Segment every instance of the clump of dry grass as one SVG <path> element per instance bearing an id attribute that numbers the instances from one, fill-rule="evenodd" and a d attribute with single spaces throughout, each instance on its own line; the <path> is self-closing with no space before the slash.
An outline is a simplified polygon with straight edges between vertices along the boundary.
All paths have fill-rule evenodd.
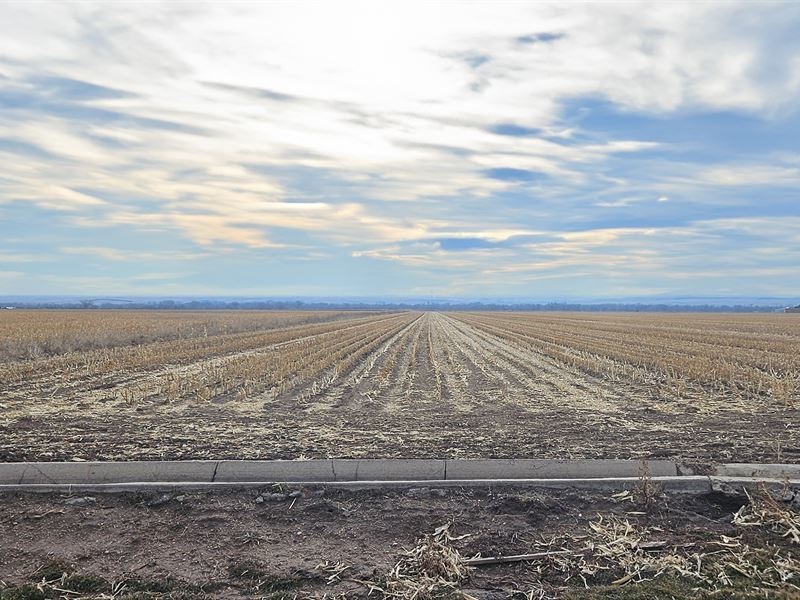
<path id="1" fill-rule="evenodd" d="M 721 536 L 716 540 L 688 541 L 678 544 L 668 542 L 669 532 L 657 527 L 648 527 L 614 515 L 599 516 L 590 522 L 588 534 L 575 536 L 568 534 L 540 543 L 544 551 L 531 554 L 527 564 L 536 581 L 527 597 L 539 599 L 558 598 L 571 582 L 579 580 L 587 590 L 610 580 L 612 588 L 652 582 L 664 578 L 681 582 L 697 591 L 699 597 L 734 597 L 737 589 L 767 597 L 779 593 L 800 597 L 800 561 L 796 555 L 779 546 L 768 543 L 760 547 L 753 547 L 744 542 L 742 536 Z M 762 488 L 732 518 L 736 526 L 768 528 L 794 544 L 799 543 L 800 514 Z M 625 500 L 633 500 L 633 494 L 626 492 L 615 497 Z"/>
<path id="2" fill-rule="evenodd" d="M 773 497 L 767 490 L 761 487 L 753 498 L 748 492 L 749 503 L 741 507 L 734 516 L 733 523 L 737 525 L 747 527 L 758 526 L 767 527 L 779 533 L 782 537 L 787 538 L 794 544 L 800 545 L 800 514 L 792 510 L 789 506 Z"/>
<path id="3" fill-rule="evenodd" d="M 612 574 L 616 577 L 610 585 L 618 587 L 648 582 L 664 577 L 677 578 L 706 593 L 727 597 L 731 590 L 745 588 L 750 592 L 763 592 L 767 598 L 772 591 L 800 593 L 800 559 L 775 547 L 753 548 L 743 543 L 740 538 L 723 536 L 719 539 L 702 545 L 693 543 L 675 546 L 657 538 L 666 532 L 658 528 L 643 527 L 613 516 L 599 518 L 590 524 L 590 534 L 585 537 L 560 540 L 562 548 L 580 540 L 585 546 L 571 553 L 555 552 L 530 564 L 538 576 L 561 574 L 565 584 L 574 579 L 580 579 L 586 589 L 591 589 L 593 581 L 606 580 Z M 534 589 L 536 598 L 559 597 L 557 592 L 551 596 L 545 592 L 544 581 L 540 582 Z"/>
<path id="4" fill-rule="evenodd" d="M 413 600 L 424 600 L 442 598 L 472 598 L 457 588 L 468 577 L 472 568 L 464 564 L 464 559 L 457 549 L 453 547 L 452 542 L 467 536 L 453 537 L 450 532 L 450 524 L 445 524 L 419 540 L 416 546 L 404 554 L 387 575 L 384 582 L 371 584 L 370 594 L 374 591 L 386 597 Z"/>

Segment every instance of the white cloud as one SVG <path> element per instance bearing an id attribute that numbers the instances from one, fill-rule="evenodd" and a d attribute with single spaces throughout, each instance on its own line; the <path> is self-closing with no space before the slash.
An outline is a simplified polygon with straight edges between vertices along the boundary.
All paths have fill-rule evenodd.
<path id="1" fill-rule="evenodd" d="M 201 259 L 209 256 L 209 253 L 193 252 L 169 251 L 163 250 L 151 252 L 143 251 L 132 251 L 129 249 L 124 249 L 94 246 L 81 246 L 77 247 L 63 247 L 59 249 L 60 253 L 85 255 L 99 257 L 105 260 L 125 262 L 162 261 L 166 261 L 175 260 L 180 261 Z"/>
<path id="2" fill-rule="evenodd" d="M 242 170 L 242 162 L 331 168 L 371 199 L 402 200 L 434 196 L 489 195 L 515 184 L 486 176 L 487 169 L 512 167 L 578 183 L 584 177 L 577 168 L 620 152 L 635 152 L 657 147 L 650 139 L 566 145 L 540 137 L 508 137 L 489 133 L 486 128 L 505 122 L 565 135 L 558 114 L 564 99 L 598 95 L 630 109 L 665 111 L 691 106 L 764 111 L 788 105 L 800 90 L 800 76 L 787 61 L 786 74 L 765 84 L 758 79 L 757 66 L 764 57 L 763 35 L 795 13 L 786 8 L 748 29 L 732 21 L 741 7 L 715 4 L 607 4 L 577 6 L 533 3 L 318 3 L 293 3 L 112 5 L 94 4 L 5 5 L 0 23 L 0 53 L 11 59 L 3 68 L 13 82 L 46 72 L 128 92 L 125 96 L 93 99 L 85 105 L 123 116 L 99 118 L 89 126 L 79 121 L 93 115 L 51 112 L 43 119 L 1 123 L 4 131 L 64 160 L 55 169 L 64 190 L 91 187 L 170 200 L 191 196 L 234 208 L 247 193 L 273 201 L 303 190 L 287 190 L 274 179 Z M 48 207 L 79 208 L 87 197 L 62 198 L 43 188 L 42 168 L 15 166 L 15 198 L 34 201 Z M 726 185 L 747 175 L 712 171 L 711 178 Z M 750 175 L 787 177 L 792 174 L 776 171 Z M 102 138 L 119 142 L 117 150 L 103 146 Z M 770 55 L 769 60 L 790 60 L 783 55 Z M 514 41 L 526 34 L 533 43 Z"/>
<path id="3" fill-rule="evenodd" d="M 668 242 L 677 238 L 712 249 L 711 239 L 731 231 L 762 232 L 773 223 L 708 221 L 656 230 L 591 223 L 622 213 L 633 224 L 639 211 L 677 211 L 682 206 L 745 204 L 716 192 L 735 193 L 738 186 L 800 185 L 800 164 L 796 155 L 735 159 L 710 166 L 670 159 L 680 146 L 615 132 L 613 123 L 592 132 L 575 109 L 566 119 L 565 108 L 576 99 L 611 103 L 623 115 L 722 112 L 774 119 L 792 110 L 800 91 L 800 40 L 785 34 L 800 23 L 800 9 L 791 3 L 770 5 L 770 11 L 740 3 L 626 3 L 344 2 L 326 3 L 8 3 L 0 7 L 0 70 L 6 107 L 0 115 L 0 205 L 12 212 L 20 202 L 52 212 L 56 225 L 127 228 L 188 239 L 198 255 L 247 248 L 309 258 L 323 250 L 361 258 L 506 276 L 550 277 L 558 268 L 574 274 L 600 269 L 644 269 L 647 265 L 682 269 Z M 174 254 L 122 252 L 107 240 L 86 243 L 59 241 L 66 254 L 92 252 L 103 259 L 155 261 Z M 475 239 L 506 248 L 446 251 L 436 239 Z M 655 156 L 645 173 L 617 166 L 638 158 Z M 525 236 L 544 239 L 514 243 Z"/>
<path id="4" fill-rule="evenodd" d="M 698 175 L 699 179 L 715 184 L 727 186 L 768 185 L 795 185 L 800 184 L 800 167 L 789 167 L 778 165 L 752 164 L 745 164 L 734 166 L 718 166 L 703 170 Z"/>

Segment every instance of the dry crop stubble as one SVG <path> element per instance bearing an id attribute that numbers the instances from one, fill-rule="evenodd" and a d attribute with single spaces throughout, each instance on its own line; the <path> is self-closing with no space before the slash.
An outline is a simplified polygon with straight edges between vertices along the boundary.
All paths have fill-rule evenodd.
<path id="1" fill-rule="evenodd" d="M 0 457 L 6 460 L 132 458 L 460 457 L 640 458 L 669 456 L 696 461 L 800 461 L 800 435 L 796 423 L 798 357 L 791 350 L 800 346 L 800 319 L 792 315 L 760 315 L 545 313 L 270 313 L 242 316 L 225 312 L 187 316 L 137 311 L 88 311 L 61 326 L 82 332 L 107 322 L 124 331 L 159 331 L 158 339 L 131 341 L 112 347 L 76 350 L 57 355 L 0 362 Z M 29 311 L 10 334 L 24 340 L 32 318 L 43 317 L 32 329 L 44 330 L 55 313 Z M 260 329 L 231 332 L 232 328 L 255 323 Z M 165 333 L 166 322 L 176 330 Z"/>

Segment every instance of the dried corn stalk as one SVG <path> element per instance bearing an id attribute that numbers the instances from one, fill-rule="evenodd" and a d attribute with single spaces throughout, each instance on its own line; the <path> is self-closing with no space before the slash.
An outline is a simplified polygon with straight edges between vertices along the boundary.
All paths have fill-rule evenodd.
<path id="1" fill-rule="evenodd" d="M 422 600 L 440 598 L 444 595 L 469 599 L 470 596 L 458 590 L 459 584 L 466 579 L 472 569 L 463 563 L 463 556 L 452 546 L 452 542 L 467 536 L 453 537 L 450 533 L 450 523 L 436 529 L 433 534 L 426 535 L 418 541 L 417 545 L 406 553 L 389 572 L 383 585 L 373 584 L 370 591 L 376 591 L 387 597 L 412 600 L 417 599 Z"/>
<path id="2" fill-rule="evenodd" d="M 789 539 L 792 543 L 800 545 L 800 514 L 775 498 L 762 486 L 753 498 L 745 489 L 750 503 L 741 507 L 734 516 L 733 523 L 740 526 L 763 526 L 779 533 L 785 538 Z"/>

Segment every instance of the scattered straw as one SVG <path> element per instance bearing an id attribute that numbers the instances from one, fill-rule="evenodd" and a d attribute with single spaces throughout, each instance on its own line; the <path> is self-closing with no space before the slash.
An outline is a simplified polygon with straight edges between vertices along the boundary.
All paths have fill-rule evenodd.
<path id="1" fill-rule="evenodd" d="M 450 523 L 436 529 L 433 534 L 426 535 L 420 539 L 415 547 L 405 553 L 388 574 L 383 584 L 371 584 L 370 593 L 376 591 L 388 597 L 412 600 L 417 599 L 422 600 L 440 598 L 445 595 L 449 597 L 459 597 L 467 599 L 471 597 L 458 589 L 460 583 L 466 579 L 472 569 L 464 564 L 462 555 L 452 546 L 452 542 L 467 536 L 453 537 L 450 533 Z"/>
<path id="2" fill-rule="evenodd" d="M 351 566 L 339 561 L 337 562 L 325 561 L 314 568 L 325 573 L 327 583 L 330 585 L 339 581 L 343 572 L 351 568 Z"/>
<path id="3" fill-rule="evenodd" d="M 768 527 L 772 530 L 780 533 L 782 537 L 787 538 L 794 544 L 800 545 L 800 513 L 794 511 L 784 503 L 776 499 L 762 486 L 753 498 L 745 489 L 750 503 L 741 507 L 734 516 L 733 523 L 740 526 L 748 527 L 757 526 Z"/>

